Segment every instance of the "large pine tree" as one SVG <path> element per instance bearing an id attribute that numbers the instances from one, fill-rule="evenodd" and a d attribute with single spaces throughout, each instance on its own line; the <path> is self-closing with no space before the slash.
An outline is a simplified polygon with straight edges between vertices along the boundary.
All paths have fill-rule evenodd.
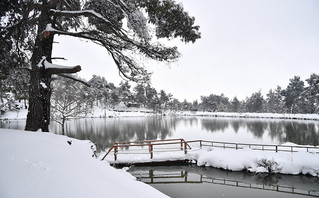
<path id="1" fill-rule="evenodd" d="M 200 37 L 199 26 L 194 25 L 194 17 L 190 17 L 181 5 L 172 0 L 77 0 L 5 0 L 0 3 L 1 24 L 0 29 L 1 54 L 3 58 L 0 62 L 2 68 L 10 66 L 10 68 L 18 66 L 26 68 L 30 73 L 29 98 L 29 112 L 27 117 L 26 130 L 35 131 L 39 130 L 48 131 L 50 120 L 51 79 L 53 75 L 62 75 L 80 72 L 81 66 L 65 67 L 52 64 L 52 49 L 55 35 L 63 35 L 87 39 L 105 47 L 113 59 L 122 75 L 130 80 L 139 81 L 148 81 L 150 75 L 143 66 L 137 63 L 136 58 L 137 53 L 141 56 L 160 61 L 172 61 L 178 58 L 179 54 L 176 47 L 166 47 L 155 40 L 162 38 L 173 38 L 178 37 L 185 42 L 194 42 Z"/>

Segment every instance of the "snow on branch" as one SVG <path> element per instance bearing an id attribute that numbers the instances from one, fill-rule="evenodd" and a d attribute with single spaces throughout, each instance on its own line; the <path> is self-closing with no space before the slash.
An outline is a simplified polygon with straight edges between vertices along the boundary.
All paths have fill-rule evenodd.
<path id="1" fill-rule="evenodd" d="M 65 16 L 69 16 L 73 17 L 80 16 L 92 16 L 100 19 L 109 24 L 111 24 L 111 22 L 105 18 L 100 14 L 96 12 L 93 10 L 87 10 L 71 11 L 65 11 L 53 9 L 50 10 L 50 11 L 57 14 Z"/>
<path id="2" fill-rule="evenodd" d="M 58 30 L 54 28 L 53 28 L 51 23 L 47 24 L 45 31 L 59 33 L 63 33 L 63 31 Z"/>
<path id="3" fill-rule="evenodd" d="M 44 60 L 43 63 L 43 65 L 47 73 L 52 75 L 53 74 L 73 73 L 76 73 L 80 71 L 81 70 L 81 66 L 77 65 L 78 66 L 64 66 L 53 64 L 51 63 L 46 60 Z"/>

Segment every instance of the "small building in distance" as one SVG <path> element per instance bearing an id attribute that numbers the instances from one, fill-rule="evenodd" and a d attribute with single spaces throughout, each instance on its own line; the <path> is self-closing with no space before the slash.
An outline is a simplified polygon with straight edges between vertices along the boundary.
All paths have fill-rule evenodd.
<path id="1" fill-rule="evenodd" d="M 144 107 L 144 105 L 139 103 L 128 103 L 127 106 L 124 102 L 120 102 L 120 103 L 114 106 L 113 110 L 119 112 L 138 112 L 151 113 L 155 112 L 153 110 L 148 108 Z"/>

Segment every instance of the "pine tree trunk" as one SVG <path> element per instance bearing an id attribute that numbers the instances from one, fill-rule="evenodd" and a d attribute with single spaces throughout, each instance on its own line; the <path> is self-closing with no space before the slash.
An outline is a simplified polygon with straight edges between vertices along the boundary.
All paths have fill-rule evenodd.
<path id="1" fill-rule="evenodd" d="M 43 57 L 49 62 L 51 62 L 51 58 L 53 42 L 53 34 L 45 34 L 46 25 L 50 23 L 49 8 L 44 8 L 40 17 L 41 18 L 40 23 L 38 26 L 38 34 L 36 39 L 32 57 L 31 58 L 31 63 L 32 69 L 30 73 L 29 96 L 29 106 L 26 124 L 25 130 L 32 131 L 36 131 L 40 129 L 44 132 L 49 132 L 50 116 L 50 106 L 51 88 L 50 84 L 51 80 L 51 74 L 47 73 L 43 64 Z"/>

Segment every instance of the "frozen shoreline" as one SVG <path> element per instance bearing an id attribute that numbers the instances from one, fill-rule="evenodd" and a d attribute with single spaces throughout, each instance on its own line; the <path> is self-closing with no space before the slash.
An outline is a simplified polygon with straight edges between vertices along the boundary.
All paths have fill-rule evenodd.
<path id="1" fill-rule="evenodd" d="M 241 118 L 252 118 L 273 119 L 277 119 L 298 120 L 310 120 L 319 121 L 319 114 L 288 114 L 266 113 L 242 113 L 220 112 L 203 112 L 199 111 L 195 112 L 188 111 L 178 112 L 167 111 L 162 114 L 158 114 L 141 112 L 118 112 L 95 107 L 92 113 L 85 116 L 81 116 L 81 118 L 96 118 L 119 117 L 144 117 L 160 115 L 175 116 L 191 116 L 214 117 L 218 117 Z M 19 110 L 21 111 L 14 111 L 6 112 L 4 115 L 0 116 L 0 120 L 22 120 L 26 119 L 28 110 L 24 109 Z"/>

